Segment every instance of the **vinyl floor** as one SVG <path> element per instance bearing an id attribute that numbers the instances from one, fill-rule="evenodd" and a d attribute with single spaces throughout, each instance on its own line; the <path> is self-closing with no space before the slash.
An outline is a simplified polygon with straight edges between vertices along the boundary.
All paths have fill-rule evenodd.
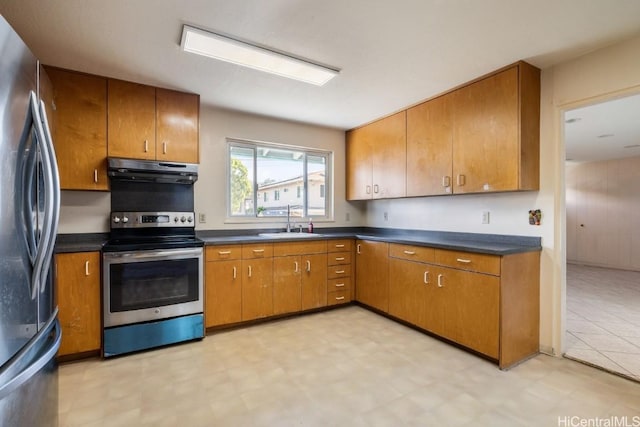
<path id="1" fill-rule="evenodd" d="M 107 360 L 91 360 L 61 365 L 60 370 L 60 394 L 59 421 L 61 426 L 389 426 L 560 426 L 575 421 L 607 418 L 632 422 L 640 413 L 640 384 L 568 359 L 539 355 L 507 371 L 501 371 L 490 362 L 356 306 L 350 306 L 329 311 L 296 317 L 207 336 L 204 340 Z"/>

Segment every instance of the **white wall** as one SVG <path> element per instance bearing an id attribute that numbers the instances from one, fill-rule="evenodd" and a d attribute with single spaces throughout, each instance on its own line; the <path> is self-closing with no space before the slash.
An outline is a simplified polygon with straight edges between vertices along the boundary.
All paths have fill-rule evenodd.
<path id="1" fill-rule="evenodd" d="M 280 219 L 273 223 L 225 223 L 226 215 L 226 137 L 254 140 L 316 148 L 332 151 L 334 160 L 333 176 L 334 184 L 334 221 L 317 223 L 315 227 L 352 226 L 362 225 L 364 219 L 362 205 L 345 202 L 345 135 L 344 131 L 202 106 L 200 114 L 200 156 L 199 179 L 194 185 L 196 214 L 205 212 L 208 222 L 195 226 L 199 230 L 239 229 L 284 226 L 286 221 Z M 109 231 L 110 192 L 72 191 L 63 191 L 62 195 L 59 233 L 88 233 Z M 349 213 L 350 221 L 346 221 L 346 213 Z"/>
<path id="2" fill-rule="evenodd" d="M 241 229 L 285 226 L 286 220 L 276 218 L 275 223 L 245 223 L 241 221 L 226 222 L 226 161 L 227 151 L 226 138 L 253 140 L 317 148 L 332 151 L 334 160 L 333 176 L 334 188 L 334 222 L 322 223 L 314 223 L 316 227 L 353 226 L 362 225 L 364 219 L 361 205 L 345 202 L 345 131 L 320 127 L 208 107 L 203 107 L 201 111 L 200 140 L 200 154 L 201 166 L 199 170 L 199 178 L 195 185 L 195 213 L 205 213 L 207 217 L 207 224 L 197 224 L 197 230 Z M 347 212 L 350 214 L 350 222 L 345 221 Z"/>
<path id="3" fill-rule="evenodd" d="M 640 271 L 640 156 L 622 159 L 580 163 L 568 162 L 566 167 L 567 261 L 583 264 Z"/>

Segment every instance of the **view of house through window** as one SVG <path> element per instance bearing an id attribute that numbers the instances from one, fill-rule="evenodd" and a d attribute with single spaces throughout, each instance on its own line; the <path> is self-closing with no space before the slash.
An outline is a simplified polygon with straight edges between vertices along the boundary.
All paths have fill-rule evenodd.
<path id="1" fill-rule="evenodd" d="M 295 147 L 229 140 L 229 194 L 228 207 L 229 215 L 233 217 L 286 217 L 288 207 L 292 217 L 329 217 L 329 190 L 331 186 L 329 181 L 332 153 Z"/>

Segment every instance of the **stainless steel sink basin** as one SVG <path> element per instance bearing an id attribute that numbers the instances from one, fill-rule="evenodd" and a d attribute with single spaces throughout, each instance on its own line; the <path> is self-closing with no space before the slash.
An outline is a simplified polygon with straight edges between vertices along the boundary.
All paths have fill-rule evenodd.
<path id="1" fill-rule="evenodd" d="M 319 234 L 311 233 L 289 232 L 277 232 L 273 233 L 263 233 L 257 234 L 261 237 L 269 238 L 274 239 L 301 239 L 317 237 L 322 236 Z"/>

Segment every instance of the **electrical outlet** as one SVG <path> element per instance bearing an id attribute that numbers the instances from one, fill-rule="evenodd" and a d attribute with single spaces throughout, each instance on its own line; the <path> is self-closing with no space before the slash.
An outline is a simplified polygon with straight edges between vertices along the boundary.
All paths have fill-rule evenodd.
<path id="1" fill-rule="evenodd" d="M 388 212 L 384 212 L 383 216 L 384 220 L 384 221 L 388 221 Z"/>
<path id="2" fill-rule="evenodd" d="M 206 223 L 206 214 L 204 213 L 199 213 L 199 223 Z"/>
<path id="3" fill-rule="evenodd" d="M 348 211 L 345 216 L 345 219 L 348 223 L 350 220 L 350 214 Z"/>
<path id="4" fill-rule="evenodd" d="M 482 214 L 482 224 L 489 224 L 490 222 L 490 212 L 488 211 L 483 211 Z"/>

